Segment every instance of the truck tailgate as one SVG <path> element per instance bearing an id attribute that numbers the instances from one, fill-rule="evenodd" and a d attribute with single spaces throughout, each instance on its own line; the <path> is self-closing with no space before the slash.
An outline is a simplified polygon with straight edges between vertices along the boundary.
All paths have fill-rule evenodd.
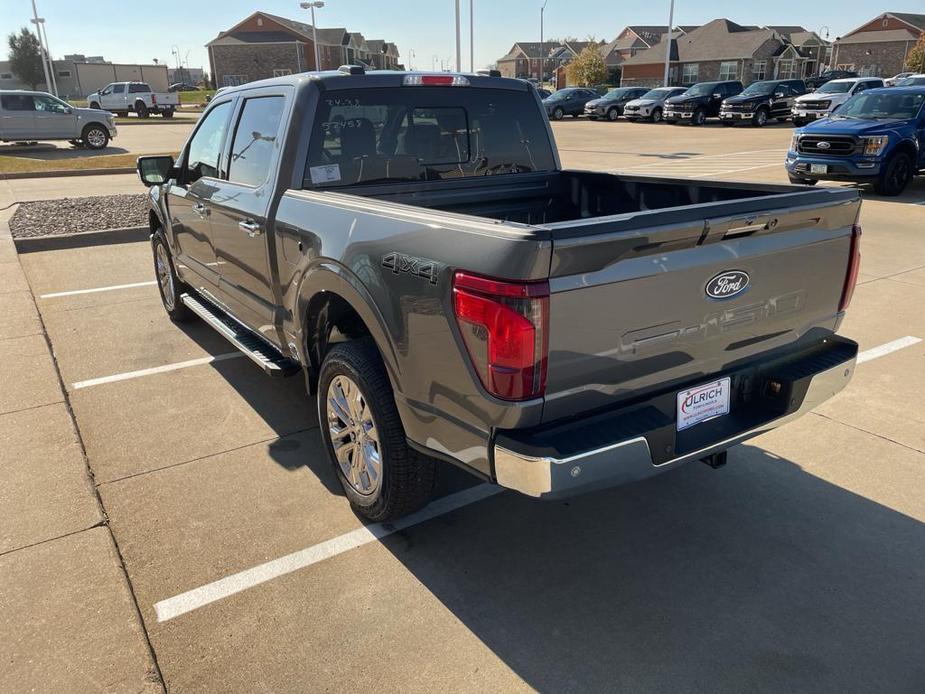
<path id="1" fill-rule="evenodd" d="M 853 229 L 860 205 L 856 190 L 830 189 L 772 195 L 746 200 L 650 211 L 549 226 L 553 238 L 548 371 L 544 422 L 608 406 L 621 400 L 699 380 L 762 354 L 817 341 L 836 330 Z"/>

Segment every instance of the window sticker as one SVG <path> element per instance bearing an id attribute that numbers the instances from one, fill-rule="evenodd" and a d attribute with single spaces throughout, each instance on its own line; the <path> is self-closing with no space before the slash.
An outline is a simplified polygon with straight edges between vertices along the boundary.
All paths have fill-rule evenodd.
<path id="1" fill-rule="evenodd" d="M 311 180 L 314 185 L 336 182 L 341 180 L 341 176 L 339 164 L 334 164 L 311 166 L 310 173 Z"/>

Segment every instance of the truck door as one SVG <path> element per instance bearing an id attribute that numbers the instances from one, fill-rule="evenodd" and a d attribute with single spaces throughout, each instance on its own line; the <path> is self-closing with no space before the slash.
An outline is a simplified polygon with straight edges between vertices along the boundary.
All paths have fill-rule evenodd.
<path id="1" fill-rule="evenodd" d="M 239 103 L 232 135 L 227 180 L 217 181 L 217 192 L 212 197 L 212 226 L 216 257 L 220 270 L 219 296 L 233 315 L 278 345 L 280 340 L 275 333 L 277 300 L 274 291 L 274 280 L 269 253 L 272 244 L 268 243 L 268 217 L 275 187 L 282 143 L 280 128 L 290 91 L 285 86 L 252 91 Z"/>
<path id="2" fill-rule="evenodd" d="M 115 83 L 111 85 L 112 88 L 110 94 L 105 96 L 101 95 L 103 101 L 102 108 L 113 111 L 127 111 L 127 85 L 124 83 Z"/>
<path id="3" fill-rule="evenodd" d="M 0 135 L 3 139 L 14 140 L 27 140 L 33 137 L 35 115 L 33 95 L 23 94 L 6 94 L 0 97 Z"/>
<path id="4" fill-rule="evenodd" d="M 65 103 L 48 95 L 36 95 L 32 97 L 34 101 L 35 139 L 77 138 L 81 135 L 77 130 L 77 117 L 69 106 Z"/>
<path id="5" fill-rule="evenodd" d="M 213 198 L 217 191 L 221 175 L 224 168 L 223 153 L 233 109 L 234 101 L 229 99 L 213 106 L 201 119 L 181 158 L 178 179 L 169 185 L 167 203 L 175 241 L 178 247 L 176 256 L 179 273 L 186 282 L 197 287 L 204 286 L 213 290 L 217 287 L 219 274 L 212 239 L 211 215 Z"/>

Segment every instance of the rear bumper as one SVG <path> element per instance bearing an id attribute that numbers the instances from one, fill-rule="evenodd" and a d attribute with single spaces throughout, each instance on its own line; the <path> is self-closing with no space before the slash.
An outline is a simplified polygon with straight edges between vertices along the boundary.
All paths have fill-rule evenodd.
<path id="1" fill-rule="evenodd" d="M 676 390 L 584 420 L 530 431 L 498 433 L 492 448 L 494 479 L 500 485 L 533 497 L 556 498 L 647 478 L 694 460 L 702 459 L 796 419 L 842 390 L 853 375 L 857 354 L 857 343 L 834 335 L 812 349 L 766 363 L 742 367 L 723 374 L 733 378 L 731 413 L 676 433 L 674 406 Z M 770 395 L 772 381 L 780 385 L 777 395 Z M 706 376 L 698 381 L 710 381 L 715 376 Z"/>

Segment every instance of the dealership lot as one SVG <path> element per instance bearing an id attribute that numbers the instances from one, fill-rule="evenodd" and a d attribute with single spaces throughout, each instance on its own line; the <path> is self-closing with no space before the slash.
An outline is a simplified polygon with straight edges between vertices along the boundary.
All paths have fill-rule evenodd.
<path id="1" fill-rule="evenodd" d="M 301 378 L 271 381 L 204 324 L 172 325 L 160 306 L 147 243 L 126 243 L 21 254 L 19 258 L 29 288 L 0 294 L 20 323 L 0 340 L 2 380 L 32 394 L 29 400 L 0 400 L 0 418 L 16 416 L 16 428 L 45 425 L 72 412 L 103 509 L 67 498 L 66 528 L 84 543 L 107 543 L 99 526 L 105 513 L 132 595 L 114 590 L 106 610 L 136 603 L 142 623 L 127 621 L 113 639 L 129 643 L 143 668 L 113 676 L 155 687 L 158 675 L 175 691 L 696 690 L 922 691 L 925 679 L 920 649 L 925 571 L 925 407 L 925 180 L 919 179 L 897 200 L 864 195 L 861 279 L 841 333 L 858 340 L 864 357 L 848 389 L 805 419 L 731 450 L 727 467 L 717 472 L 697 463 L 649 481 L 565 501 L 542 503 L 487 487 L 451 468 L 440 468 L 440 501 L 398 526 L 363 526 L 342 496 L 321 447 L 317 419 Z M 648 174 L 787 182 L 782 162 L 791 128 L 727 128 L 568 121 L 553 125 L 564 166 Z M 60 658 L 33 644 L 32 669 L 0 674 L 0 688 L 11 692 Z M 120 579 L 82 565 L 79 545 L 58 565 L 106 586 Z M 44 501 L 19 494 L 13 507 L 27 517 Z M 32 576 L 5 568 L 0 552 L 0 578 L 27 584 Z M 12 305 L 34 296 L 40 321 Z M 46 334 L 55 362 L 36 367 Z M 38 457 L 38 442 L 23 442 L 21 458 Z M 65 401 L 46 387 L 59 373 Z M 18 547 L 39 541 L 22 526 Z M 38 556 L 39 576 L 54 572 L 50 561 Z M 145 660 L 142 629 L 155 658 Z M 156 136 L 164 127 L 136 126 Z"/>

